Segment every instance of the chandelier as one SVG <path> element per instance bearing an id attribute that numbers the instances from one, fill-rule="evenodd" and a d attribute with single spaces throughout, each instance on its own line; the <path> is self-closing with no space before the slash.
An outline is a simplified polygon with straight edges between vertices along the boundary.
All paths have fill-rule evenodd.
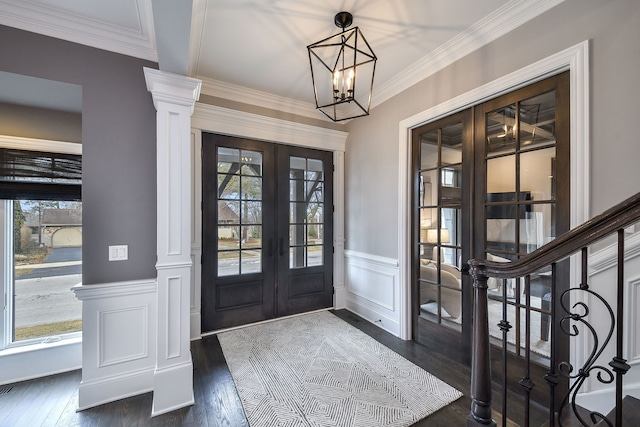
<path id="1" fill-rule="evenodd" d="M 316 108 L 335 122 L 368 115 L 370 107 L 375 69 L 377 58 L 358 27 L 346 30 L 353 22 L 352 14 L 343 11 L 335 15 L 334 22 L 337 27 L 341 28 L 342 32 L 307 46 L 311 70 L 312 81 L 314 89 Z"/>

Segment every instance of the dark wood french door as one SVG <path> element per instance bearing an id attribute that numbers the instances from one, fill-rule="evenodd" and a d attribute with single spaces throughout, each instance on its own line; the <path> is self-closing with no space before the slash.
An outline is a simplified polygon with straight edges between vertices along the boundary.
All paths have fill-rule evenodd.
<path id="1" fill-rule="evenodd" d="M 204 332 L 333 306 L 333 153 L 241 138 L 205 133 L 202 140 L 203 219 L 202 290 L 202 328 Z"/>
<path id="2" fill-rule="evenodd" d="M 473 284 L 467 272 L 467 260 L 474 258 L 503 262 L 516 261 L 569 230 L 570 198 L 569 75 L 565 72 L 415 129 L 412 134 L 413 184 L 413 233 L 412 237 L 413 281 L 413 323 L 414 339 L 438 350 L 463 363 L 470 363 Z M 520 322 L 525 292 L 524 280 L 514 279 L 505 282 L 489 279 L 490 333 L 497 339 L 501 336 L 497 326 L 504 295 L 515 331 L 510 349 L 517 357 L 521 355 L 524 323 Z M 549 358 L 549 324 L 553 324 L 550 311 L 554 301 L 549 282 L 549 272 L 541 271 L 531 278 L 530 292 L 533 306 L 533 316 L 539 324 L 531 338 L 536 343 L 536 358 L 543 366 Z M 568 284 L 567 264 L 558 266 L 564 287 Z M 567 352 L 567 347 L 556 351 Z"/>

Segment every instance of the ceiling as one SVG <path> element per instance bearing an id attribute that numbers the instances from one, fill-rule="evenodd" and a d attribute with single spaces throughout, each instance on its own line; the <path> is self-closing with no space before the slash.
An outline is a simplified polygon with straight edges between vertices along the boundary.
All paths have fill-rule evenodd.
<path id="1" fill-rule="evenodd" d="M 559 0 L 273 0 L 90 0 L 0 0 L 0 24 L 14 27 L 103 49 L 157 62 L 161 70 L 189 75 L 204 81 L 201 93 L 317 118 L 323 117 L 315 108 L 306 46 L 340 31 L 333 22 L 334 15 L 341 10 L 349 11 L 378 58 L 374 86 L 373 107 L 485 44 L 499 37 L 563 1 Z"/>

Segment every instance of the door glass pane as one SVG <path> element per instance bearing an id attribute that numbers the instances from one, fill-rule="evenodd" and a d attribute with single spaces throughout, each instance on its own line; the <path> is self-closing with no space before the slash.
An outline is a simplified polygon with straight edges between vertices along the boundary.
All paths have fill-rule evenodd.
<path id="1" fill-rule="evenodd" d="M 243 201 L 241 204 L 242 208 L 241 212 L 241 216 L 243 219 L 243 223 L 248 224 L 262 224 L 262 201 Z"/>
<path id="2" fill-rule="evenodd" d="M 262 153 L 253 151 L 243 150 L 241 152 L 241 158 L 242 166 L 241 171 L 242 175 L 247 175 L 262 176 Z"/>
<path id="3" fill-rule="evenodd" d="M 438 134 L 437 130 L 420 135 L 420 169 L 429 169 L 434 168 L 438 166 Z"/>
<path id="4" fill-rule="evenodd" d="M 322 246 L 308 246 L 307 263 L 309 267 L 314 266 L 318 266 L 323 265 L 322 252 Z"/>
<path id="5" fill-rule="evenodd" d="M 420 243 L 436 243 L 436 236 L 432 230 L 436 231 L 435 230 L 437 226 L 437 216 L 438 208 L 423 208 L 419 210 L 420 225 L 419 240 Z M 428 240 L 432 240 L 431 242 Z"/>
<path id="6" fill-rule="evenodd" d="M 257 177 L 253 177 L 241 176 L 241 198 L 247 200 L 262 200 L 262 178 Z"/>
<path id="7" fill-rule="evenodd" d="M 438 179 L 438 169 L 433 170 L 420 173 L 419 192 L 419 206 L 437 206 L 438 202 L 438 187 L 437 183 Z"/>
<path id="8" fill-rule="evenodd" d="M 217 190 L 218 198 L 218 225 L 217 229 L 218 249 L 218 276 L 224 276 L 253 273 L 262 271 L 261 263 L 262 255 L 262 162 L 263 158 L 262 153 L 256 151 L 231 149 L 224 147 L 218 147 L 217 151 L 218 165 L 218 186 Z"/>
<path id="9" fill-rule="evenodd" d="M 240 198 L 240 178 L 231 174 L 218 174 L 218 192 L 220 199 L 226 199 L 231 200 Z"/>
<path id="10" fill-rule="evenodd" d="M 218 159 L 217 172 L 225 174 L 239 174 L 240 154 L 240 150 L 223 147 L 218 147 Z"/>
<path id="11" fill-rule="evenodd" d="M 516 104 L 511 104 L 500 108 L 486 114 L 486 130 L 487 156 L 507 153 L 515 151 L 517 138 L 516 113 Z"/>
<path id="12" fill-rule="evenodd" d="M 517 205 L 513 204 L 505 204 L 501 205 L 487 206 L 486 210 L 487 220 L 486 226 L 487 240 L 487 246 L 488 250 L 509 251 L 516 251 L 515 242 L 516 244 L 516 218 L 515 216 Z"/>
<path id="13" fill-rule="evenodd" d="M 323 236 L 324 214 L 324 166 L 322 160 L 290 156 L 289 187 L 290 202 L 289 207 L 289 240 L 290 268 L 301 268 L 316 265 L 322 265 L 324 244 Z"/>
<path id="14" fill-rule="evenodd" d="M 323 224 L 323 203 L 309 203 L 307 206 L 307 223 Z"/>
<path id="15" fill-rule="evenodd" d="M 323 181 L 323 164 L 321 160 L 313 159 L 308 159 L 308 168 L 306 174 L 306 179 L 310 181 Z"/>
<path id="16" fill-rule="evenodd" d="M 237 249 L 239 245 L 240 227 L 236 226 L 218 226 L 218 249 L 221 250 Z"/>
<path id="17" fill-rule="evenodd" d="M 306 159 L 298 157 L 290 156 L 290 178 L 295 179 L 304 179 L 304 175 L 306 170 Z"/>
<path id="18" fill-rule="evenodd" d="M 520 102 L 520 144 L 522 149 L 535 147 L 543 145 L 555 144 L 555 101 L 556 95 L 555 91 L 551 91 Z"/>
<path id="19" fill-rule="evenodd" d="M 242 273 L 245 274 L 258 273 L 262 271 L 261 266 L 262 263 L 260 251 L 242 251 Z"/>
<path id="20" fill-rule="evenodd" d="M 537 204 L 531 205 L 527 211 L 527 215 L 525 220 L 521 220 L 521 234 L 520 238 L 522 243 L 527 245 L 527 252 L 531 252 L 556 238 L 555 223 L 555 203 Z"/>
<path id="21" fill-rule="evenodd" d="M 218 224 L 238 224 L 240 216 L 239 217 L 240 209 L 240 202 L 236 201 L 228 201 L 218 201 Z"/>
<path id="22" fill-rule="evenodd" d="M 442 130 L 441 159 L 442 165 L 448 165 L 462 163 L 462 123 L 456 123 L 452 125 L 445 127 Z"/>
<path id="23" fill-rule="evenodd" d="M 262 227 L 260 226 L 252 225 L 250 226 L 241 226 L 241 248 L 245 249 L 252 248 L 261 248 L 261 237 Z M 247 253 L 243 253 L 243 257 L 247 255 Z"/>
<path id="24" fill-rule="evenodd" d="M 522 153 L 520 157 L 520 186 L 521 192 L 527 192 L 531 195 L 530 200 L 553 200 L 553 195 L 552 188 L 554 183 L 553 168 L 556 152 L 555 147 Z"/>
<path id="25" fill-rule="evenodd" d="M 306 267 L 306 246 L 297 246 L 293 247 L 290 247 L 290 268 L 293 269 L 298 268 L 302 268 Z"/>
<path id="26" fill-rule="evenodd" d="M 515 201 L 515 182 L 516 168 L 515 155 L 508 155 L 510 156 L 488 159 L 487 162 L 487 191 L 488 195 L 492 193 L 500 194 L 501 201 Z M 489 196 L 487 201 L 491 201 Z"/>
<path id="27" fill-rule="evenodd" d="M 218 251 L 218 276 L 227 276 L 236 275 L 240 274 L 240 251 Z"/>
<path id="28" fill-rule="evenodd" d="M 289 246 L 300 245 L 304 245 L 305 239 L 305 225 L 300 224 L 298 225 L 290 225 L 289 230 Z"/>

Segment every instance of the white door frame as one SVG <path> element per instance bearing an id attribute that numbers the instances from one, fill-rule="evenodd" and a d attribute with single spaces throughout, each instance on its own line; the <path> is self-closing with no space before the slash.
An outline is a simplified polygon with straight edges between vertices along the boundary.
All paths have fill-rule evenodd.
<path id="1" fill-rule="evenodd" d="M 407 340 L 412 339 L 411 304 L 411 259 L 410 255 L 411 235 L 410 185 L 411 181 L 411 131 L 415 128 L 434 121 L 498 96 L 567 70 L 570 70 L 570 93 L 571 195 L 571 214 L 570 227 L 574 228 L 589 218 L 589 96 L 589 40 L 578 44 L 443 103 L 403 120 L 399 124 L 399 143 L 398 240 L 400 295 L 400 338 Z M 577 266 L 572 262 L 572 284 L 575 276 Z"/>
<path id="2" fill-rule="evenodd" d="M 201 274 L 200 263 L 202 251 L 201 235 L 202 231 L 201 187 L 202 173 L 201 156 L 202 132 L 207 132 L 253 139 L 287 145 L 293 145 L 333 152 L 334 172 L 334 233 L 333 237 L 334 253 L 334 308 L 341 308 L 345 306 L 344 267 L 344 154 L 348 132 L 339 131 L 302 124 L 205 104 L 197 103 L 191 119 L 192 133 L 192 160 L 194 164 L 191 180 L 193 206 L 192 211 L 193 218 L 192 237 L 192 258 L 194 265 L 191 284 L 191 339 L 201 338 Z"/>

